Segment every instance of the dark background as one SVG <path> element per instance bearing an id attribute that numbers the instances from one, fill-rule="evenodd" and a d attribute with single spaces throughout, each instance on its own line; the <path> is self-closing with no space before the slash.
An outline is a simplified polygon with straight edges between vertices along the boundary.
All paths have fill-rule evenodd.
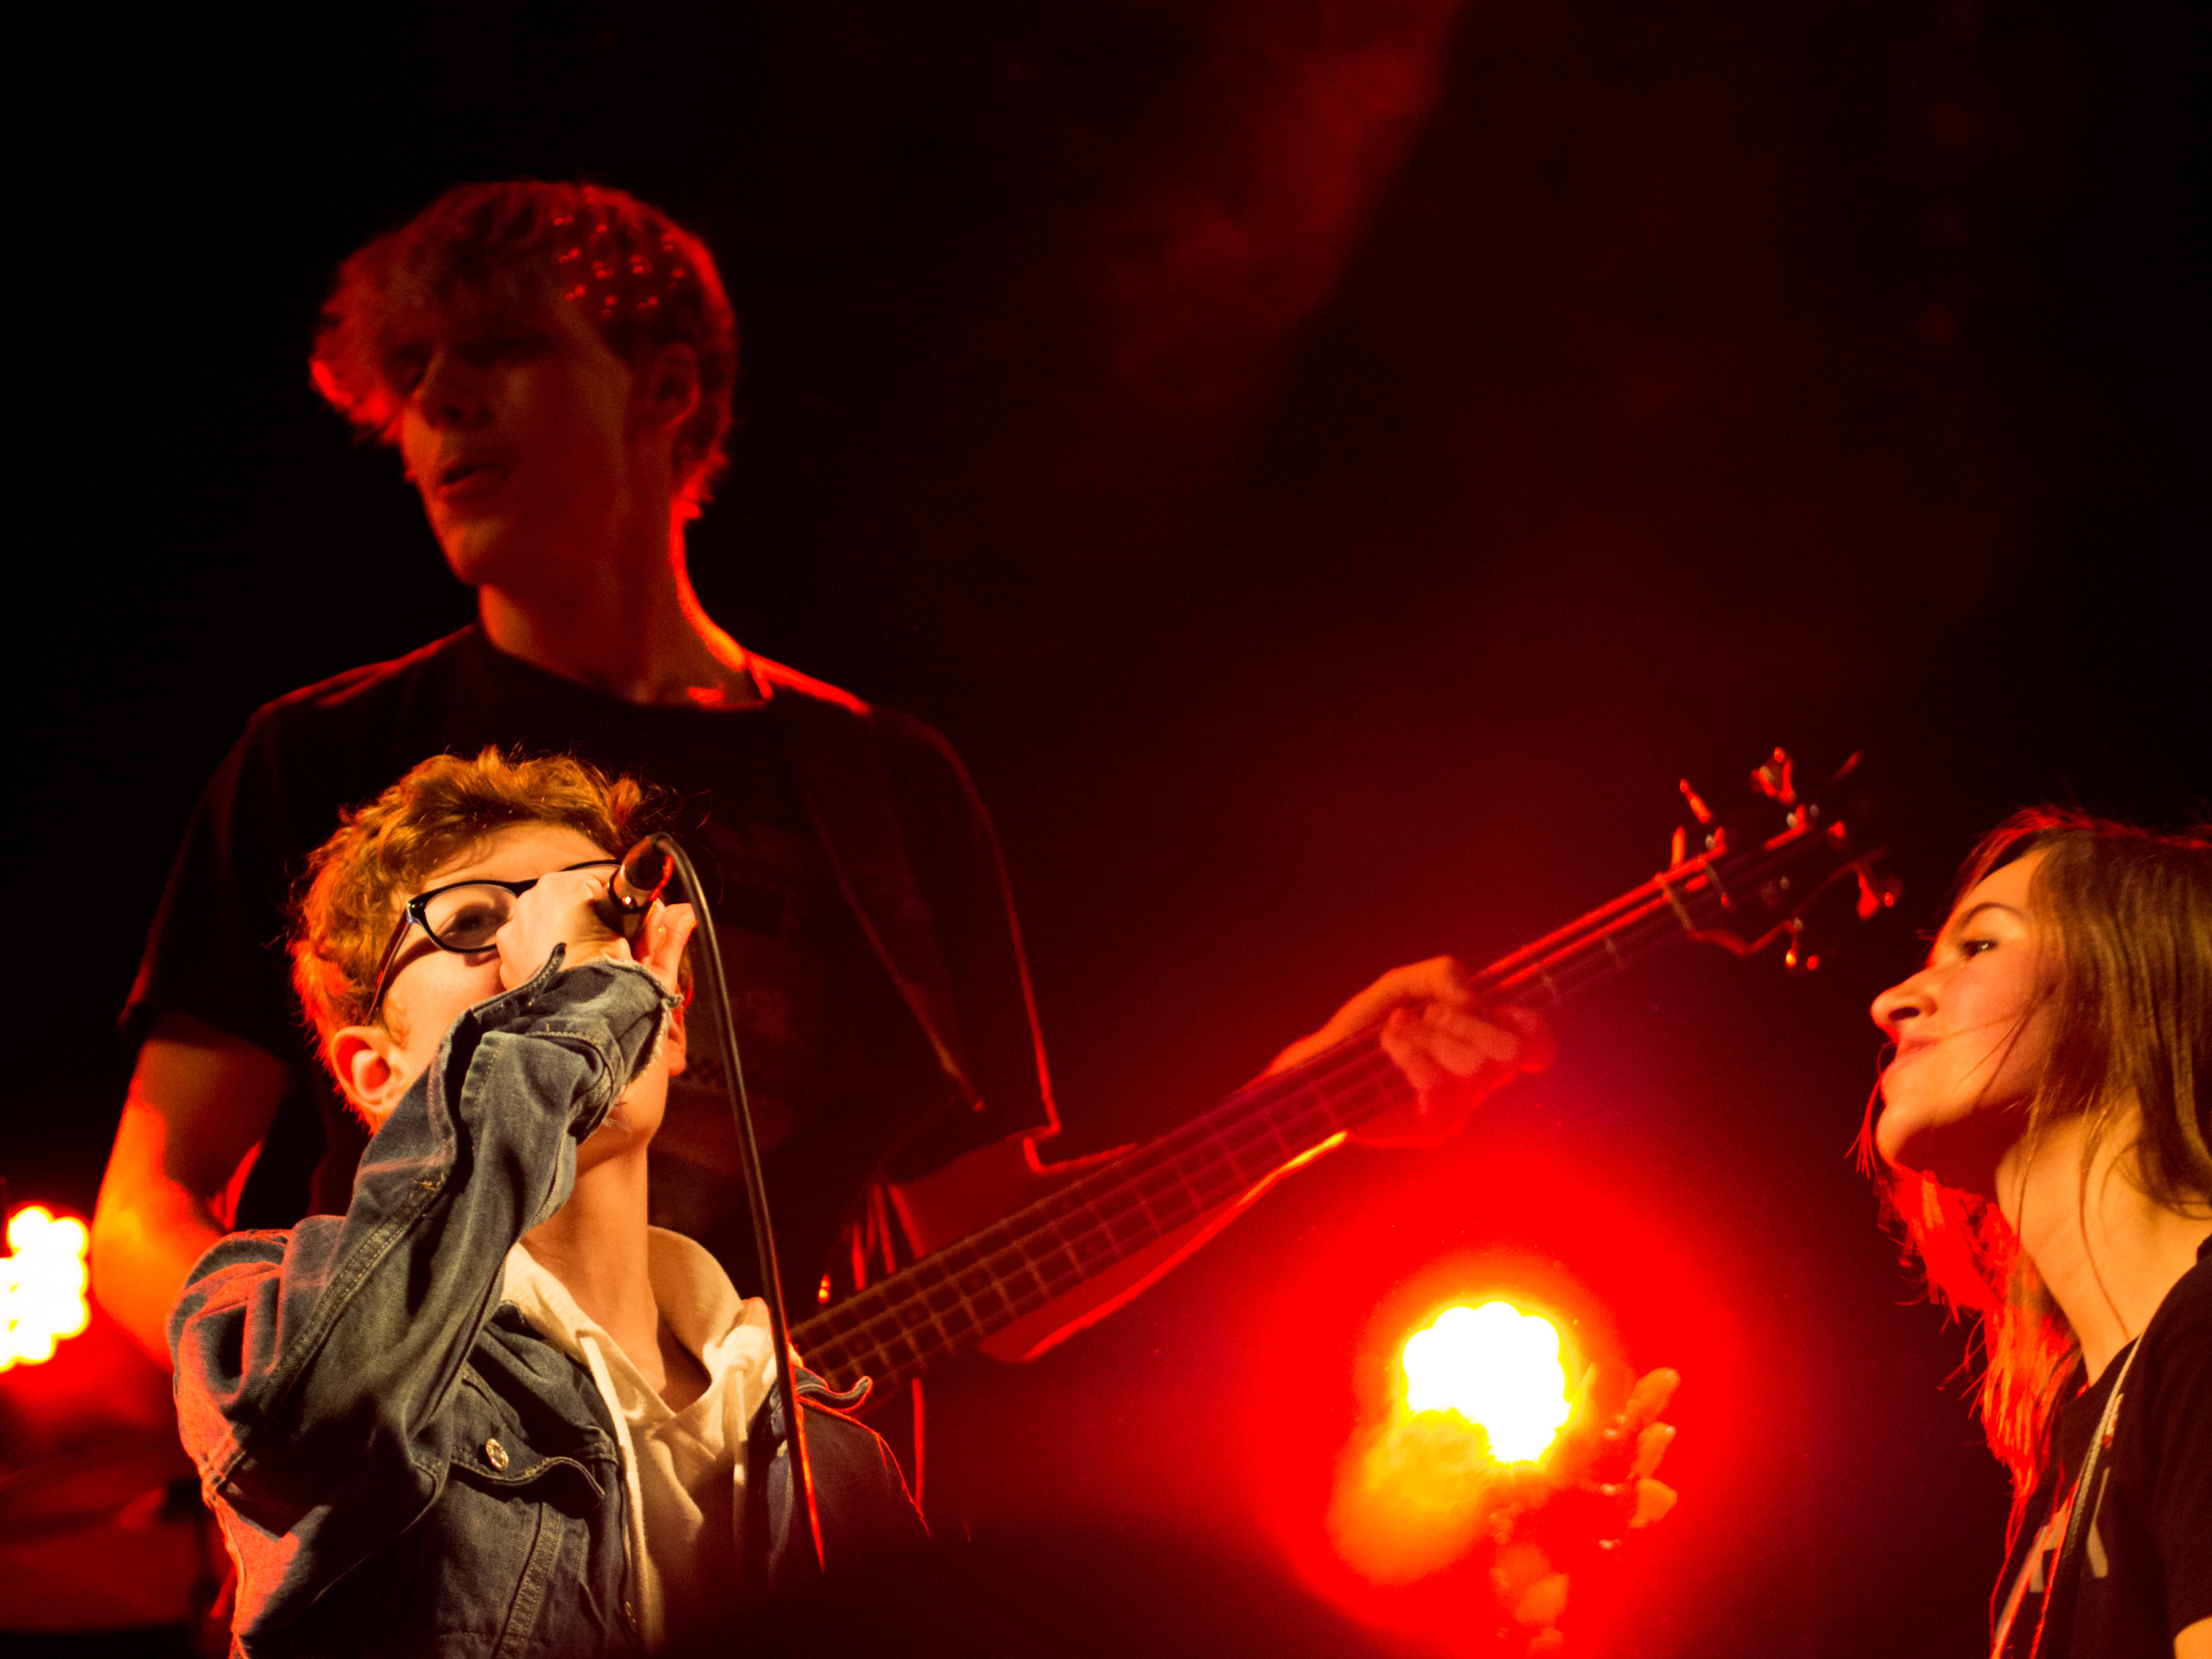
<path id="1" fill-rule="evenodd" d="M 305 346 L 334 262 L 459 178 L 584 175 L 634 189 L 706 234 L 746 333 L 734 466 L 692 543 L 708 607 L 747 644 L 945 730 L 995 810 L 1024 918 L 1071 1149 L 1126 1141 L 1211 1101 L 1383 967 L 1441 950 L 1486 960 L 1641 879 L 1662 862 L 1684 774 L 1719 804 L 1777 741 L 1815 769 L 1867 745 L 1885 760 L 1903 912 L 1831 940 L 1819 974 L 1678 957 L 1562 1015 L 1558 1068 L 1499 1098 L 1442 1154 L 1342 1154 L 1298 1176 L 1144 1301 L 1024 1371 L 976 1368 L 932 1398 L 935 1499 L 980 1529 L 1071 1516 L 1151 1526 L 1293 1567 L 1376 1618 L 1433 1631 L 1436 1606 L 1357 1597 L 1330 1574 L 1318 1518 L 1377 1314 L 1459 1253 L 1564 1299 L 1633 1364 L 1679 1364 L 1678 1513 L 1579 1596 L 1590 1651 L 1714 1655 L 1966 1652 L 1978 1641 L 2006 1500 L 1956 1374 L 1962 1341 L 1911 1294 L 1848 1153 L 1875 1071 L 1868 998 L 1910 967 L 1958 856 L 2005 809 L 2050 798 L 2170 825 L 2205 815 L 2203 325 L 2183 48 L 2155 10 L 2019 3 L 1538 5 L 1532 0 L 360 8 L 113 39 L 60 29 L 18 65 L 69 117 L 18 174 L 17 353 L 34 430 L 17 614 L 19 824 L 75 871 L 60 976 L 27 979 L 5 1147 L 10 1192 L 89 1210 L 129 1065 L 107 1031 L 193 797 L 252 706 L 301 683 L 415 645 L 469 615 L 388 454 L 354 447 L 307 382 Z"/>

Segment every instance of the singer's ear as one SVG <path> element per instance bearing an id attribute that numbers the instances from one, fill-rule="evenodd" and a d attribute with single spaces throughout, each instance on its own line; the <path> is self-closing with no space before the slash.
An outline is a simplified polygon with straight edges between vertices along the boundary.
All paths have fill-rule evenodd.
<path id="1" fill-rule="evenodd" d="M 340 1029 L 328 1039 L 327 1049 L 331 1067 L 350 1103 L 372 1128 L 380 1127 L 414 1079 L 400 1067 L 400 1044 L 380 1026 L 353 1026 Z"/>

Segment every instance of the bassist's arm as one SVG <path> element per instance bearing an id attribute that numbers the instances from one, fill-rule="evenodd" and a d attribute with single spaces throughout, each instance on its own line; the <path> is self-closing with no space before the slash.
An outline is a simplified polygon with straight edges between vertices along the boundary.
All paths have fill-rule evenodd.
<path id="1" fill-rule="evenodd" d="M 92 1284 L 101 1305 L 165 1371 L 171 1363 L 166 1325 L 191 1268 L 231 1225 L 229 1198 L 243 1161 L 269 1130 L 289 1075 L 284 1062 L 255 1046 L 185 1014 L 162 1012 L 139 1052 L 99 1194 L 92 1231 Z"/>
<path id="2" fill-rule="evenodd" d="M 1482 1010 L 1469 991 L 1465 969 L 1447 957 L 1393 969 L 1343 1006 L 1322 1029 L 1287 1048 L 1268 1070 L 1285 1070 L 1366 1028 L 1380 1026 L 1382 1044 L 1412 1086 L 1412 1101 L 1365 1124 L 1356 1138 L 1370 1145 L 1437 1145 L 1454 1132 L 1478 1100 L 1520 1071 L 1537 1069 L 1549 1058 L 1549 1039 L 1541 1022 L 1523 1010 Z M 966 1155 L 939 1172 L 891 1188 L 894 1205 L 916 1252 L 931 1254 L 1122 1155 L 1120 1150 L 1048 1166 L 1039 1160 L 1033 1141 L 1014 1137 Z M 1003 1359 L 1030 1359 L 1129 1300 L 1205 1242 L 1279 1178 L 1334 1143 L 1326 1141 L 1300 1152 L 1247 1191 L 1075 1287 L 982 1344 L 985 1351 Z"/>

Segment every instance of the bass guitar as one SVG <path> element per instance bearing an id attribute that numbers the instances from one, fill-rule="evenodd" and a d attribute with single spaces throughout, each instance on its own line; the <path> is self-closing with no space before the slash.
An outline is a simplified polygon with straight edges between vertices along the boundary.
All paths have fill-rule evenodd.
<path id="1" fill-rule="evenodd" d="M 1083 1174 L 1046 1197 L 792 1325 L 790 1338 L 806 1363 L 842 1389 L 872 1377 L 879 1397 L 972 1346 L 1002 1351 L 996 1341 L 1085 1281 L 1157 1261 L 1082 1324 L 1103 1314 L 1181 1257 L 1173 1242 L 1302 1163 L 1342 1142 L 1352 1128 L 1411 1097 L 1410 1087 L 1370 1030 L 1241 1089 L 1211 1110 Z M 1472 977 L 1478 995 L 1491 1005 L 1559 1006 L 1581 989 L 1676 943 L 1708 944 L 1745 957 L 1782 942 L 1793 972 L 1818 965 L 1804 938 L 1805 912 L 1826 892 L 1854 880 L 1861 919 L 1895 904 L 1897 884 L 1877 868 L 1883 849 L 1862 845 L 1840 805 L 1859 766 L 1855 755 L 1813 799 L 1797 796 L 1789 757 L 1779 750 L 1751 776 L 1755 787 L 1783 813 L 1781 830 L 1762 840 L 1732 836 L 1686 782 L 1681 786 L 1705 840 L 1694 855 L 1678 829 L 1670 868 L 1586 915 L 1486 966 Z M 1017 1341 L 1005 1357 L 1020 1357 L 1033 1345 Z"/>

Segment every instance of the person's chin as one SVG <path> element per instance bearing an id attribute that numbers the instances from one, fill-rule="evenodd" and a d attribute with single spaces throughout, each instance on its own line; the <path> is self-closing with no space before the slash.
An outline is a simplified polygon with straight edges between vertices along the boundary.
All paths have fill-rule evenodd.
<path id="1" fill-rule="evenodd" d="M 1894 1168 L 1949 1188 L 1993 1198 L 1997 1167 L 2011 1135 L 1992 1115 L 1976 1111 L 1955 1119 L 1932 1117 L 1887 1106 L 1876 1125 L 1875 1147 L 1881 1157 Z"/>
<path id="2" fill-rule="evenodd" d="M 619 1100 L 601 1124 L 578 1145 L 577 1160 L 580 1171 L 621 1154 L 645 1150 L 660 1124 L 660 1109 L 626 1099 Z"/>
<path id="3" fill-rule="evenodd" d="M 500 518 L 486 514 L 441 526 L 440 540 L 446 561 L 455 578 L 471 588 L 499 584 L 509 545 L 514 539 Z"/>
<path id="4" fill-rule="evenodd" d="M 1919 1140 L 1918 1128 L 1895 1105 L 1885 1102 L 1876 1121 L 1873 1141 L 1877 1153 L 1886 1164 L 1903 1173 L 1916 1174 L 1923 1173 L 1916 1156 L 1915 1142 Z"/>

